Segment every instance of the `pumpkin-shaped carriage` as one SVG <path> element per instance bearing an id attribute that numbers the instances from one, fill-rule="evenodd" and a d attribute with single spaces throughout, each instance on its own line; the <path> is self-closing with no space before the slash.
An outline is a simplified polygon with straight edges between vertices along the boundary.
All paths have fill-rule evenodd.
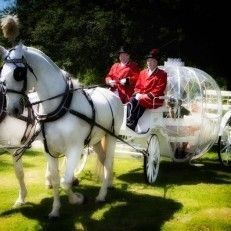
<path id="1" fill-rule="evenodd" d="M 140 119 L 136 128 L 135 132 L 126 127 L 126 117 L 124 120 L 120 133 L 125 140 L 130 144 L 128 146 L 121 143 L 117 145 L 117 152 L 123 152 L 142 153 L 144 157 L 144 170 L 145 178 L 148 183 L 154 183 L 158 174 L 160 160 L 160 156 L 165 156 L 170 158 L 176 162 L 189 162 L 194 159 L 198 158 L 208 151 L 211 146 L 219 140 L 219 155 L 223 163 L 230 164 L 230 123 L 231 111 L 228 111 L 223 118 L 221 92 L 218 86 L 212 77 L 203 71 L 196 68 L 184 66 L 184 63 L 177 59 L 169 59 L 160 68 L 166 71 L 168 75 L 168 84 L 165 96 L 165 101 L 164 105 L 156 109 L 147 109 Z M 124 114 L 126 115 L 126 105 Z"/>

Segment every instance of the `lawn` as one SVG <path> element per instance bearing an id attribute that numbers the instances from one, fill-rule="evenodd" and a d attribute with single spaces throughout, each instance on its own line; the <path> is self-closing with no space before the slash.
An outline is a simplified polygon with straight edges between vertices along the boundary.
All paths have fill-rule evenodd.
<path id="1" fill-rule="evenodd" d="M 82 193 L 86 196 L 86 201 L 83 205 L 77 206 L 69 205 L 65 194 L 61 190 L 61 199 L 62 203 L 61 212 L 61 217 L 57 220 L 49 220 L 47 216 L 51 208 L 52 202 L 52 191 L 45 188 L 44 182 L 45 166 L 45 158 L 41 152 L 33 150 L 26 153 L 23 158 L 25 169 L 25 179 L 27 184 L 28 190 L 27 204 L 22 207 L 14 210 L 12 206 L 17 197 L 18 190 L 17 181 L 14 175 L 11 158 L 8 154 L 0 156 L 0 177 L 1 181 L 0 192 L 0 231 L 43 230 L 63 230 L 67 231 L 80 230 L 154 230 L 227 230 L 231 230 L 231 173 L 230 168 L 221 167 L 214 153 L 208 153 L 201 159 L 197 161 L 197 165 L 190 166 L 187 164 L 176 164 L 166 160 L 161 161 L 159 175 L 155 185 L 146 185 L 143 176 L 142 159 L 127 156 L 115 158 L 115 164 L 114 173 L 115 177 L 114 184 L 114 188 L 109 190 L 107 198 L 107 203 L 95 203 L 95 198 L 98 192 L 100 183 L 96 180 L 94 164 L 95 156 L 90 154 L 86 167 L 79 177 L 80 181 L 80 185 L 74 189 Z"/>

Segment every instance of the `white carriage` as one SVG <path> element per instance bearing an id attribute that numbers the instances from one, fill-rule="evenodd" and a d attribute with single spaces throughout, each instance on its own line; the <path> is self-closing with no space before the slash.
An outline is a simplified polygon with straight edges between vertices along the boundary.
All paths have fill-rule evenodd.
<path id="1" fill-rule="evenodd" d="M 222 91 L 221 90 L 223 115 L 220 128 L 218 142 L 218 154 L 220 162 L 225 166 L 231 166 L 231 91 Z"/>
<path id="2" fill-rule="evenodd" d="M 156 109 L 146 110 L 144 114 L 139 121 L 135 132 L 126 127 L 126 118 L 124 118 L 124 122 L 122 126 L 120 134 L 129 144 L 127 149 L 125 144 L 117 144 L 117 152 L 133 152 L 133 154 L 140 153 L 144 155 L 144 172 L 145 178 L 148 183 L 154 183 L 157 177 L 159 168 L 160 156 L 168 157 L 177 162 L 188 162 L 201 156 L 208 151 L 213 144 L 218 141 L 220 135 L 219 144 L 220 149 L 226 144 L 226 153 L 230 148 L 230 124 L 227 126 L 228 121 L 230 121 L 231 113 L 229 110 L 222 120 L 222 101 L 220 89 L 214 80 L 206 73 L 196 68 L 191 67 L 187 67 L 179 60 L 171 59 L 166 62 L 164 66 L 160 67 L 166 71 L 168 75 L 168 83 L 164 105 Z M 126 105 L 125 107 L 125 115 L 126 113 Z M 225 152 L 221 150 L 220 153 Z"/>

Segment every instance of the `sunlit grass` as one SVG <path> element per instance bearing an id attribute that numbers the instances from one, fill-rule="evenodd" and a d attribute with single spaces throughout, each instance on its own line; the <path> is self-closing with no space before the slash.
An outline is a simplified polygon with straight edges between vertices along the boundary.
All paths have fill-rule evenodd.
<path id="1" fill-rule="evenodd" d="M 35 151 L 30 151 L 25 154 L 23 158 L 25 169 L 25 178 L 28 190 L 27 204 L 19 209 L 11 209 L 18 195 L 18 188 L 17 181 L 14 175 L 11 158 L 8 154 L 0 156 L 0 177 L 1 181 L 0 190 L 0 231 L 10 230 L 14 231 L 29 230 L 122 230 L 218 230 L 231 230 L 231 173 L 230 169 L 221 167 L 217 159 L 216 154 L 210 153 L 204 156 L 199 162 L 203 166 L 190 166 L 186 164 L 175 164 L 165 160 L 161 162 L 159 175 L 155 185 L 148 185 L 144 183 L 142 158 L 139 159 L 131 157 L 116 157 L 114 164 L 114 189 L 110 189 L 108 193 L 107 203 L 99 204 L 94 203 L 98 192 L 100 184 L 95 175 L 95 156 L 91 155 L 83 172 L 78 177 L 80 181 L 80 186 L 75 188 L 86 196 L 87 200 L 85 204 L 77 206 L 69 205 L 66 195 L 61 190 L 61 199 L 62 203 L 61 212 L 61 219 L 54 221 L 49 221 L 47 215 L 50 211 L 52 204 L 52 191 L 45 188 L 44 179 L 46 160 L 42 153 Z"/>

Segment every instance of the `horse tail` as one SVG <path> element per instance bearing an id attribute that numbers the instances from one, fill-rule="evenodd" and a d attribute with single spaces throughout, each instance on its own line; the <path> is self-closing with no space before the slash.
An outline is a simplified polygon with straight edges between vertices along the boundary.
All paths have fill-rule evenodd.
<path id="1" fill-rule="evenodd" d="M 14 42 L 16 38 L 19 34 L 19 20 L 17 16 L 18 15 L 5 15 L 1 20 L 1 26 L 3 33 L 4 37 L 8 39 L 9 41 Z"/>

